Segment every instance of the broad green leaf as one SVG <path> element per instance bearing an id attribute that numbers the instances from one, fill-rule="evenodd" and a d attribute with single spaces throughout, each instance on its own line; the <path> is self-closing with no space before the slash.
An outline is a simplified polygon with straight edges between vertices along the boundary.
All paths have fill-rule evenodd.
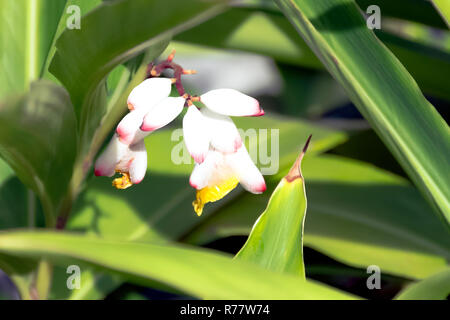
<path id="1" fill-rule="evenodd" d="M 435 11 L 430 2 L 421 0 L 394 0 L 396 1 L 388 0 L 356 0 L 356 2 L 364 12 L 371 5 L 375 5 L 379 6 L 383 18 L 386 17 L 391 17 L 418 22 L 424 24 L 440 28 L 445 28 L 445 24 L 440 20 L 438 15 Z M 277 11 L 278 9 L 273 0 L 243 0 L 243 5 L 250 7 L 254 7 L 266 10 Z"/>
<path id="2" fill-rule="evenodd" d="M 265 210 L 256 221 L 245 244 L 237 254 L 236 258 L 241 260 L 250 261 L 270 270 L 300 275 L 301 278 L 305 279 L 305 272 L 303 258 L 303 239 L 304 225 L 307 203 L 304 179 L 301 172 L 301 161 L 306 151 L 311 138 L 310 135 L 303 150 L 286 176 L 282 178 L 272 194 Z"/>
<path id="3" fill-rule="evenodd" d="M 307 281 L 295 276 L 275 273 L 242 261 L 233 261 L 229 256 L 216 253 L 206 250 L 166 244 L 135 243 L 107 240 L 83 236 L 52 232 L 5 232 L 0 234 L 0 251 L 21 256 L 40 257 L 44 256 L 53 262 L 62 265 L 84 263 L 95 266 L 100 269 L 119 274 L 131 281 L 146 284 L 157 282 L 165 284 L 195 297 L 211 299 L 352 299 L 351 295 L 312 281 Z"/>
<path id="4" fill-rule="evenodd" d="M 295 29 L 283 15 L 277 10 L 260 10 L 252 8 L 233 8 L 202 24 L 186 31 L 176 36 L 176 40 L 212 47 L 236 49 L 248 51 L 271 56 L 281 62 L 310 68 L 323 69 L 323 65 L 317 58 L 306 44 L 304 40 L 299 37 Z M 450 71 L 450 54 L 440 49 L 434 48 L 429 45 L 418 44 L 383 30 L 379 30 L 378 36 L 408 69 L 417 81 L 421 89 L 430 94 L 450 100 L 450 94 L 446 84 L 446 76 Z M 216 30 L 212 34 L 210 30 Z"/>
<path id="5" fill-rule="evenodd" d="M 350 98 L 379 135 L 418 187 L 430 202 L 444 221 L 450 222 L 450 181 L 445 174 L 450 156 L 450 134 L 448 126 L 431 104 L 425 99 L 414 80 L 390 51 L 385 48 L 368 28 L 353 0 L 307 0 L 303 1 L 291 0 L 278 0 L 280 7 L 300 34 L 320 59 L 329 71 L 346 90 Z"/>
<path id="6" fill-rule="evenodd" d="M 308 195 L 308 213 L 305 225 L 304 244 L 326 254 L 339 261 L 355 267 L 365 268 L 373 264 L 378 265 L 384 272 L 405 277 L 421 279 L 446 268 L 450 253 L 449 233 L 436 216 L 429 214 L 431 209 L 416 190 L 401 178 L 362 162 L 331 155 L 306 156 L 303 162 L 303 174 L 306 180 L 306 191 Z M 279 180 L 275 177 L 267 181 L 268 189 L 263 196 L 243 195 L 234 202 L 220 208 L 183 239 L 188 243 L 203 244 L 224 237 L 235 235 L 247 235 L 259 213 L 266 205 L 270 191 L 274 189 Z"/>
<path id="7" fill-rule="evenodd" d="M 450 268 L 443 271 L 430 277 L 416 283 L 410 285 L 399 294 L 396 298 L 398 300 L 447 300 L 450 294 Z"/>
<path id="8" fill-rule="evenodd" d="M 63 12 L 56 30 L 53 42 L 51 46 L 45 63 L 44 70 L 42 70 L 42 78 L 50 80 L 59 83 L 58 79 L 57 79 L 50 73 L 48 69 L 55 53 L 56 49 L 55 45 L 56 41 L 62 33 L 66 28 L 68 23 L 72 23 L 76 22 L 73 20 L 78 12 L 75 11 L 77 6 L 79 8 L 79 12 L 81 16 L 86 14 L 102 3 L 102 0 L 65 0 L 65 6 Z M 80 23 L 80 29 L 82 26 Z"/>
<path id="9" fill-rule="evenodd" d="M 76 120 L 68 94 L 63 88 L 45 80 L 31 83 L 30 92 L 17 98 L 11 98 L 1 103 L 0 108 L 0 154 L 14 170 L 23 183 L 29 187 L 38 195 L 46 215 L 46 221 L 49 226 L 53 226 L 56 213 L 65 206 L 64 199 L 72 173 L 72 170 L 77 149 L 76 130 Z"/>
<path id="10" fill-rule="evenodd" d="M 431 0 L 432 3 L 435 7 L 437 11 L 438 11 L 442 18 L 442 21 L 443 19 L 449 28 L 450 26 L 450 2 L 446 0 Z"/>
<path id="11" fill-rule="evenodd" d="M 441 49 L 435 48 L 433 46 L 419 43 L 398 36 L 387 32 L 377 31 L 376 35 L 394 54 L 411 74 L 416 81 L 422 91 L 427 94 L 443 99 L 450 100 L 450 95 L 445 77 L 450 71 L 450 53 Z"/>
<path id="12" fill-rule="evenodd" d="M 28 90 L 30 82 L 38 79 L 42 73 L 48 53 L 52 44 L 56 29 L 66 2 L 65 0 L 58 1 L 50 0 L 0 0 L 0 63 L 2 71 L 0 75 L 0 101 L 8 94 L 19 93 Z"/>
<path id="13" fill-rule="evenodd" d="M 57 79 L 61 81 L 70 93 L 79 124 L 79 129 L 81 136 L 81 153 L 87 152 L 90 142 L 106 110 L 106 94 L 105 83 L 107 74 L 120 64 L 136 56 L 144 51 L 150 46 L 174 34 L 201 22 L 217 14 L 223 7 L 220 2 L 195 0 L 189 2 L 178 0 L 171 1 L 169 11 L 167 2 L 154 0 L 124 0 L 120 1 L 105 2 L 91 11 L 81 19 L 82 28 L 78 30 L 65 30 L 56 43 L 57 50 L 50 66 L 50 71 Z"/>

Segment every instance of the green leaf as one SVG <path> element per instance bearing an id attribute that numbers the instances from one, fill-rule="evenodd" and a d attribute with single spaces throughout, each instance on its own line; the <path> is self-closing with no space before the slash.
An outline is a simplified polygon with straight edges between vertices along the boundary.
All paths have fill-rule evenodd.
<path id="1" fill-rule="evenodd" d="M 0 74 L 0 101 L 8 94 L 19 93 L 27 90 L 30 82 L 39 78 L 52 43 L 54 35 L 66 1 L 42 0 L 0 0 L 0 63 L 2 72 Z"/>
<path id="2" fill-rule="evenodd" d="M 438 15 L 432 6 L 428 1 L 418 0 L 356 0 L 356 2 L 364 12 L 369 5 L 375 5 L 379 6 L 383 17 L 391 17 L 413 21 L 439 28 L 445 28 L 445 24 L 440 20 Z M 250 7 L 254 7 L 265 10 L 272 11 L 279 11 L 273 0 L 243 0 L 243 5 Z"/>
<path id="3" fill-rule="evenodd" d="M 436 216 L 429 214 L 431 209 L 416 190 L 401 178 L 362 162 L 331 155 L 307 156 L 303 162 L 303 173 L 307 182 L 306 189 L 308 196 L 308 217 L 305 224 L 304 244 L 326 254 L 339 261 L 355 267 L 364 268 L 373 264 L 379 265 L 383 272 L 404 277 L 421 279 L 445 269 L 450 255 L 449 232 Z M 264 209 L 271 191 L 279 181 L 273 178 L 267 181 L 268 191 L 262 196 L 244 194 L 233 202 L 211 213 L 211 217 L 203 222 L 184 239 L 188 243 L 203 244 L 219 238 L 235 235 L 247 235 L 260 210 Z"/>
<path id="4" fill-rule="evenodd" d="M 392 17 L 416 22 L 439 28 L 446 28 L 445 23 L 441 20 L 429 1 L 415 0 L 398 0 L 394 1 L 390 0 L 356 0 L 356 1 L 360 8 L 364 11 L 371 5 L 376 5 L 380 7 L 382 17 Z"/>
<path id="5" fill-rule="evenodd" d="M 76 13 L 73 11 L 67 9 L 74 5 L 78 7 L 82 16 L 86 14 L 102 3 L 102 0 L 65 0 L 65 6 L 63 12 L 56 30 L 53 42 L 47 57 L 42 75 L 42 78 L 50 80 L 59 83 L 58 79 L 57 79 L 50 73 L 48 69 L 56 51 L 55 42 L 66 28 L 69 20 Z"/>
<path id="6" fill-rule="evenodd" d="M 350 98 L 369 122 L 421 191 L 433 205 L 444 221 L 450 222 L 450 181 L 443 173 L 447 169 L 450 156 L 450 134 L 448 126 L 429 102 L 423 96 L 414 80 L 396 58 L 379 41 L 367 27 L 354 2 L 350 0 L 308 0 L 302 1 L 288 0 L 277 1 L 283 11 L 329 71 L 346 90 Z"/>
<path id="7" fill-rule="evenodd" d="M 439 13 L 447 25 L 447 27 L 450 27 L 450 4 L 448 1 L 444 0 L 431 0 L 431 2 Z"/>
<path id="8" fill-rule="evenodd" d="M 261 10 L 257 7 L 243 8 L 231 8 L 231 9 L 206 22 L 175 36 L 175 40 L 193 43 L 205 46 L 243 50 L 270 56 L 281 62 L 309 68 L 323 69 L 323 65 L 317 58 L 286 18 L 277 10 Z M 450 100 L 450 94 L 446 84 L 446 76 L 450 71 L 450 54 L 442 50 L 426 45 L 416 43 L 380 29 L 378 36 L 407 68 L 417 81 L 424 92 Z M 384 18 L 385 10 L 381 9 Z M 215 30 L 214 34 L 209 30 Z M 432 8 L 428 8 L 434 13 Z"/>
<path id="9" fill-rule="evenodd" d="M 425 44 L 418 43 L 387 32 L 376 31 L 376 35 L 394 54 L 411 74 L 416 81 L 423 92 L 430 95 L 448 100 L 450 100 L 450 94 L 445 79 L 446 74 L 450 73 L 450 55 L 447 51 Z"/>
<path id="10" fill-rule="evenodd" d="M 271 196 L 266 209 L 256 221 L 245 244 L 237 254 L 235 258 L 243 260 L 250 261 L 270 270 L 281 272 L 290 273 L 298 275 L 303 279 L 305 278 L 305 272 L 303 258 L 303 233 L 307 202 L 304 179 L 301 172 L 301 161 L 308 146 L 311 137 L 310 135 L 302 152 L 297 159 L 289 172 L 280 182 Z"/>
<path id="11" fill-rule="evenodd" d="M 445 270 L 419 282 L 410 285 L 404 290 L 395 298 L 398 300 L 447 300 L 450 294 L 450 269 Z"/>
<path id="12" fill-rule="evenodd" d="M 294 276 L 271 272 L 254 265 L 240 261 L 233 261 L 227 256 L 206 250 L 165 244 L 135 243 L 116 241 L 52 232 L 6 232 L 0 234 L 0 252 L 6 252 L 11 254 L 34 257 L 46 257 L 51 261 L 62 265 L 82 263 L 94 265 L 100 269 L 119 274 L 142 285 L 152 283 L 156 281 L 175 288 L 195 297 L 211 299 L 352 299 L 351 295 L 312 281 L 306 281 Z"/>
<path id="13" fill-rule="evenodd" d="M 224 7 L 216 1 L 172 1 L 169 11 L 165 2 L 154 0 L 125 0 L 121 1 L 105 2 L 81 18 L 81 30 L 65 30 L 56 43 L 57 50 L 50 66 L 50 71 L 57 79 L 61 81 L 70 93 L 79 124 L 79 129 L 81 136 L 81 152 L 86 154 L 92 138 L 106 110 L 106 91 L 105 86 L 106 76 L 118 65 L 136 56 L 163 39 L 203 21 L 218 13 Z"/>
<path id="14" fill-rule="evenodd" d="M 26 215 L 27 209 L 27 189 L 15 176 L 11 176 L 1 182 L 0 189 L 0 206 L 2 209 L 0 216 L 0 229 L 17 228 L 23 227 L 28 224 Z"/>
<path id="15" fill-rule="evenodd" d="M 33 190 L 40 198 L 46 216 L 48 226 L 53 226 L 56 213 L 64 207 L 63 199 L 66 193 L 71 176 L 77 148 L 75 116 L 67 92 L 61 87 L 45 80 L 40 80 L 31 84 L 30 92 L 17 98 L 11 98 L 7 101 L 2 102 L 0 106 L 0 154 L 14 170 L 23 183 Z"/>

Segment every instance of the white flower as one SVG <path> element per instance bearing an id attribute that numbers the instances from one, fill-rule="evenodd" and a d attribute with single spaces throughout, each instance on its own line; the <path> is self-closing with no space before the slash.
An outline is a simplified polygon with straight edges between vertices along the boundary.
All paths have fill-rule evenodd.
<path id="1" fill-rule="evenodd" d="M 266 188 L 264 179 L 250 158 L 237 129 L 229 116 L 259 116 L 264 114 L 257 100 L 251 97 L 232 89 L 219 89 L 210 91 L 201 96 L 200 100 L 206 107 L 200 111 L 189 101 L 189 108 L 183 120 L 184 140 L 188 150 L 196 163 L 190 179 L 191 185 L 197 189 L 196 199 L 193 204 L 197 215 L 201 214 L 205 203 L 216 201 L 222 198 L 240 182 L 244 188 L 253 193 L 262 193 Z M 123 189 L 140 182 L 144 178 L 147 167 L 147 153 L 143 139 L 152 132 L 168 124 L 180 114 L 186 102 L 186 96 L 180 97 L 169 97 L 172 83 L 172 79 L 160 78 L 152 78 L 144 81 L 131 92 L 128 99 L 128 107 L 130 111 L 118 124 L 115 134 L 95 164 L 95 175 L 102 176 L 112 176 L 117 172 L 123 176 L 114 180 L 113 185 L 118 188 Z"/>
<path id="2" fill-rule="evenodd" d="M 176 98 L 169 97 L 172 83 L 171 79 L 161 78 L 152 78 L 144 81 L 139 85 L 133 89 L 128 98 L 128 107 L 130 111 L 120 122 L 117 127 L 116 133 L 112 138 L 108 145 L 95 163 L 95 175 L 100 176 L 112 176 L 117 172 L 122 174 L 122 177 L 114 180 L 113 184 L 116 188 L 123 189 L 127 188 L 133 184 L 137 184 L 142 181 L 145 175 L 147 167 L 147 153 L 143 139 L 152 131 L 144 131 L 140 129 L 145 117 L 153 118 L 153 122 L 154 130 L 165 125 L 176 117 L 176 114 L 171 120 L 167 115 L 172 115 L 171 110 L 175 108 L 178 113 L 181 111 L 184 105 L 185 99 L 180 97 Z"/>
<path id="3" fill-rule="evenodd" d="M 259 116 L 264 114 L 257 100 L 234 90 L 228 89 L 221 89 L 211 91 L 201 96 L 201 101 L 207 106 L 200 111 L 194 106 L 190 106 L 183 120 L 183 133 L 186 146 L 196 163 L 190 178 L 190 184 L 197 190 L 196 199 L 193 203 L 196 214 L 201 215 L 205 204 L 219 200 L 236 187 L 239 182 L 247 190 L 253 193 L 263 193 L 266 189 L 264 178 L 250 158 L 236 127 L 228 115 L 239 116 Z"/>
<path id="4" fill-rule="evenodd" d="M 133 184 L 137 184 L 141 182 L 145 175 L 147 167 L 147 153 L 143 139 L 132 145 L 127 145 L 121 142 L 117 134 L 115 134 L 104 151 L 95 163 L 95 176 L 112 176 L 117 172 L 123 174 L 121 178 L 114 179 L 113 184 L 116 188 L 121 189 L 127 188 Z"/>
<path id="5" fill-rule="evenodd" d="M 196 165 L 191 175 L 190 180 L 191 186 L 197 189 L 196 195 L 196 199 L 193 203 L 194 209 L 197 215 L 201 215 L 205 204 L 209 202 L 213 202 L 221 199 L 237 186 L 238 182 L 248 191 L 257 194 L 264 192 L 266 189 L 266 185 L 262 175 L 250 158 L 244 145 L 243 145 L 235 152 L 226 154 L 218 151 L 213 148 L 210 149 L 203 163 Z"/>
<path id="6" fill-rule="evenodd" d="M 227 153 L 235 151 L 243 144 L 236 128 L 229 116 L 259 116 L 264 115 L 264 111 L 261 109 L 257 100 L 249 96 L 232 89 L 218 89 L 207 92 L 200 97 L 201 102 L 207 107 L 200 111 L 193 106 L 189 108 L 183 120 L 183 134 L 185 143 L 188 150 L 191 155 L 198 164 L 203 162 L 209 149 L 210 145 L 220 151 Z"/>
<path id="7" fill-rule="evenodd" d="M 127 101 L 128 107 L 131 110 L 135 110 L 143 108 L 150 108 L 165 98 L 168 97 L 171 91 L 171 87 L 172 83 L 171 79 L 165 78 L 150 78 L 145 80 L 133 89 L 130 94 Z"/>

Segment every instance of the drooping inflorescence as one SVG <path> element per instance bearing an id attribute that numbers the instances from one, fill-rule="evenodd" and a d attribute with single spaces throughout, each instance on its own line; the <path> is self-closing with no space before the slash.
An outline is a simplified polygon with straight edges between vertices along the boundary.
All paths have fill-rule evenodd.
<path id="1" fill-rule="evenodd" d="M 117 172 L 123 176 L 113 180 L 113 186 L 119 189 L 125 189 L 142 181 L 147 169 L 147 152 L 143 139 L 152 132 L 168 124 L 178 116 L 184 107 L 188 108 L 183 120 L 183 134 L 186 147 L 195 162 L 195 167 L 190 178 L 190 185 L 197 190 L 193 206 L 196 213 L 201 216 L 205 203 L 220 200 L 240 183 L 247 190 L 253 193 L 262 193 L 266 188 L 264 178 L 251 159 L 235 125 L 229 116 L 261 116 L 265 113 L 260 107 L 257 100 L 234 89 L 214 89 L 200 96 L 193 96 L 186 92 L 182 84 L 181 76 L 196 73 L 192 70 L 186 70 L 173 62 L 174 52 L 172 52 L 167 59 L 155 65 L 149 64 L 146 79 L 132 90 L 127 101 L 129 112 L 118 124 L 116 132 L 107 146 L 95 163 L 95 176 L 112 176 Z M 160 77 L 165 69 L 173 69 L 173 78 Z M 176 87 L 179 96 L 175 97 L 170 96 L 172 85 Z M 204 106 L 201 110 L 194 103 L 200 100 Z"/>

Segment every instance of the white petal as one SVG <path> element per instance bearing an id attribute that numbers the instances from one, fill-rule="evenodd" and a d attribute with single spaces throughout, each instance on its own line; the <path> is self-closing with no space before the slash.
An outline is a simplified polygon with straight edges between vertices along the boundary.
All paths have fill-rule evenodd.
<path id="1" fill-rule="evenodd" d="M 213 177 L 218 170 L 222 161 L 223 156 L 219 152 L 212 150 L 210 150 L 207 155 L 204 161 L 200 164 L 196 164 L 191 174 L 190 179 L 190 185 L 195 189 L 199 190 L 211 184 L 211 181 Z"/>
<path id="2" fill-rule="evenodd" d="M 133 144 L 141 140 L 150 133 L 148 132 L 144 132 L 140 130 L 140 126 L 142 125 L 144 116 L 148 108 L 143 108 L 130 112 L 120 121 L 116 129 L 117 134 L 119 137 L 121 142 L 128 145 Z"/>
<path id="3" fill-rule="evenodd" d="M 133 89 L 129 95 L 127 103 L 130 110 L 136 110 L 142 108 L 150 108 L 158 103 L 165 98 L 169 96 L 171 89 L 172 83 L 170 79 L 166 78 L 151 78 L 145 80 Z"/>
<path id="4" fill-rule="evenodd" d="M 201 100 L 207 108 L 217 113 L 230 116 L 261 116 L 265 112 L 261 109 L 257 100 L 234 89 L 216 89 L 206 93 L 201 96 Z"/>
<path id="5" fill-rule="evenodd" d="M 114 135 L 107 146 L 99 157 L 95 163 L 95 176 L 110 176 L 114 175 L 116 165 L 127 151 L 128 150 L 128 146 L 120 142 L 118 136 Z"/>
<path id="6" fill-rule="evenodd" d="M 256 166 L 252 161 L 244 145 L 235 153 L 227 156 L 227 162 L 229 162 L 239 179 L 241 184 L 244 188 L 250 192 L 258 194 L 264 192 L 266 189 L 266 185 L 263 177 L 261 173 Z"/>
<path id="7" fill-rule="evenodd" d="M 227 116 L 222 115 L 214 112 L 204 107 L 201 111 L 206 121 L 209 133 L 210 141 L 210 145 L 217 150 L 226 153 L 233 153 L 242 146 L 242 140 L 236 127 L 232 120 Z"/>
<path id="8" fill-rule="evenodd" d="M 141 182 L 146 174 L 147 166 L 147 153 L 143 139 L 141 141 L 131 146 L 130 145 L 130 150 L 133 154 L 133 159 L 129 167 L 130 180 L 133 184 L 137 184 Z"/>
<path id="9" fill-rule="evenodd" d="M 194 105 L 189 107 L 183 119 L 183 133 L 184 141 L 186 145 L 188 151 L 195 161 L 197 163 L 202 163 L 206 157 L 209 147 L 209 134 L 207 124 L 201 112 Z"/>
<path id="10" fill-rule="evenodd" d="M 147 131 L 153 131 L 158 129 L 166 125 L 175 119 L 181 112 L 185 103 L 185 99 L 181 97 L 167 97 L 151 109 L 144 117 L 142 125 L 140 130 Z"/>

